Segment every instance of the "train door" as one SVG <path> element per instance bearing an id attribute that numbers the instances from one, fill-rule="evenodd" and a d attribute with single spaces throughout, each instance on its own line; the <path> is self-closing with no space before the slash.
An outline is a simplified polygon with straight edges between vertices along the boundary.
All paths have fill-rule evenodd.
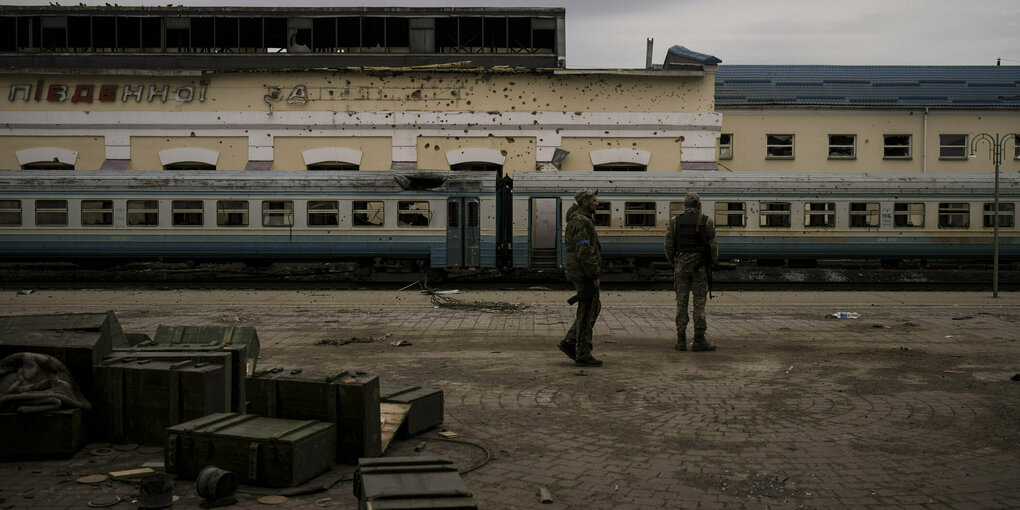
<path id="1" fill-rule="evenodd" d="M 531 268 L 557 268 L 557 244 L 560 230 L 559 217 L 559 198 L 532 198 L 531 209 Z"/>
<path id="2" fill-rule="evenodd" d="M 480 207 L 478 198 L 449 198 L 447 212 L 447 267 L 478 267 L 480 263 L 481 246 L 480 239 Z"/>

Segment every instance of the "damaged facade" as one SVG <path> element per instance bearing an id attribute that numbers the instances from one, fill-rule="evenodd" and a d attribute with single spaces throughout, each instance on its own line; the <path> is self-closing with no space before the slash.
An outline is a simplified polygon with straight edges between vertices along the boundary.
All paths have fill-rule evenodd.
<path id="1" fill-rule="evenodd" d="M 713 110 L 716 61 L 681 60 L 657 69 L 571 71 L 564 66 L 564 9 L 377 9 L 87 8 L 8 8 L 0 19 L 7 35 L 0 44 L 0 88 L 5 91 L 0 157 L 1 168 L 288 170 L 323 169 L 493 169 L 506 176 L 523 170 L 628 170 L 669 171 L 715 169 L 715 149 L 722 117 Z M 95 27 L 113 19 L 116 37 L 100 40 Z"/>

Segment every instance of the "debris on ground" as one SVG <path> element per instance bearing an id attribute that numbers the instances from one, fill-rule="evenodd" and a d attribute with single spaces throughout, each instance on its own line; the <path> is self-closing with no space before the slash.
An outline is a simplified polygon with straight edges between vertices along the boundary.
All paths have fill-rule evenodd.
<path id="1" fill-rule="evenodd" d="M 969 320 L 975 318 L 972 316 L 963 316 L 959 317 L 955 317 L 950 320 L 958 321 L 965 320 Z"/>
<path id="2" fill-rule="evenodd" d="M 33 293 L 35 291 L 32 289 L 28 289 L 24 290 L 21 290 L 17 292 L 17 295 L 29 295 Z"/>
<path id="3" fill-rule="evenodd" d="M 943 370 L 943 373 L 954 374 L 963 374 L 966 372 L 954 370 L 950 370 L 946 369 L 948 370 Z"/>
<path id="4" fill-rule="evenodd" d="M 843 319 L 856 319 L 860 317 L 860 314 L 857 312 L 836 312 L 828 316 L 832 318 Z"/>
<path id="5" fill-rule="evenodd" d="M 323 346 L 327 345 L 334 346 L 341 346 L 356 343 L 371 343 L 383 340 L 393 335 L 390 333 L 384 334 L 386 335 L 375 337 L 352 337 L 340 339 L 327 338 L 316 341 L 313 345 L 318 346 Z"/>
<path id="6" fill-rule="evenodd" d="M 542 504 L 550 504 L 554 502 L 554 501 L 548 489 L 544 487 L 541 487 L 539 492 L 540 498 Z"/>
<path id="7" fill-rule="evenodd" d="M 459 433 L 447 430 L 446 431 L 445 429 L 438 432 L 439 435 L 445 438 L 450 439 L 454 438 L 459 437 Z"/>
<path id="8" fill-rule="evenodd" d="M 411 342 L 404 340 L 398 340 L 388 344 L 392 347 L 410 346 L 413 345 Z"/>

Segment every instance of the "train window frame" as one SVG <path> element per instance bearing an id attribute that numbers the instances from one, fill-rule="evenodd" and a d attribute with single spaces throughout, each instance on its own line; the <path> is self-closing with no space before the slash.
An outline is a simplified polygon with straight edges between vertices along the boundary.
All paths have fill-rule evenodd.
<path id="1" fill-rule="evenodd" d="M 890 159 L 907 160 L 912 159 L 912 134 L 883 134 L 883 159 Z M 900 139 L 905 137 L 905 143 Z M 892 142 L 902 142 L 900 143 L 890 143 Z"/>
<path id="2" fill-rule="evenodd" d="M 171 214 L 172 218 L 171 223 L 173 227 L 196 228 L 200 228 L 204 226 L 204 202 L 201 200 L 171 200 Z M 193 207 L 197 203 L 199 207 Z"/>
<path id="3" fill-rule="evenodd" d="M 966 202 L 938 202 L 938 227 L 941 229 L 966 229 L 970 228 L 970 204 Z"/>
<path id="4" fill-rule="evenodd" d="M 790 160 L 795 159 L 795 134 L 766 134 L 765 146 L 766 150 L 766 159 L 773 159 Z M 788 143 L 784 143 L 782 137 L 789 137 Z M 787 149 L 789 153 L 786 155 Z"/>
<path id="5" fill-rule="evenodd" d="M 126 205 L 126 225 L 129 227 L 159 227 L 159 201 L 155 200 L 127 200 Z M 132 223 L 132 216 L 136 217 L 140 215 L 144 222 Z M 133 204 L 142 204 L 137 210 L 132 210 Z M 147 221 L 152 218 L 152 222 Z"/>
<path id="6" fill-rule="evenodd" d="M 339 202 L 335 200 L 309 200 L 306 205 L 306 217 L 308 228 L 324 228 L 339 227 L 340 212 Z M 333 222 L 317 222 L 312 218 L 331 218 Z"/>
<path id="7" fill-rule="evenodd" d="M 17 227 L 23 225 L 23 219 L 22 200 L 6 200 L 0 200 L 0 227 Z M 12 221 L 8 221 L 7 218 L 16 218 L 16 223 Z"/>
<path id="8" fill-rule="evenodd" d="M 999 201 L 999 212 L 998 216 L 1000 229 L 1011 229 L 1015 228 L 1015 204 L 1011 202 L 1005 202 Z M 994 216 L 993 210 L 995 205 L 995 202 L 984 202 L 983 207 L 982 224 L 984 228 L 990 229 L 994 228 L 992 220 Z"/>
<path id="9" fill-rule="evenodd" d="M 218 200 L 216 203 L 216 223 L 217 227 L 233 228 L 245 228 L 250 226 L 250 205 L 248 200 Z"/>
<path id="10" fill-rule="evenodd" d="M 430 208 L 430 203 L 426 200 L 403 200 L 397 202 L 397 224 L 398 228 L 428 228 L 431 224 L 431 220 L 432 216 Z M 423 224 L 418 220 L 409 219 L 414 217 L 418 217 L 423 218 Z M 418 207 L 424 204 L 424 210 Z"/>
<path id="11" fill-rule="evenodd" d="M 113 227 L 113 200 L 95 199 L 86 199 L 81 201 L 80 206 L 81 213 L 80 218 L 80 222 L 83 227 Z M 87 219 L 93 217 L 93 215 L 99 215 L 100 223 L 87 223 Z M 98 203 L 98 207 L 94 206 Z"/>
<path id="12" fill-rule="evenodd" d="M 593 222 L 595 227 L 611 227 L 612 223 L 612 202 L 600 202 L 597 203 L 596 210 L 593 214 Z"/>
<path id="13" fill-rule="evenodd" d="M 856 160 L 856 134 L 828 134 L 828 159 L 849 160 Z M 845 139 L 840 140 L 839 137 L 844 137 Z"/>
<path id="14" fill-rule="evenodd" d="M 624 203 L 624 226 L 636 228 L 653 228 L 657 225 L 656 218 L 656 214 L 657 206 L 655 201 L 628 201 Z M 639 219 L 641 221 L 631 221 Z"/>
<path id="15" fill-rule="evenodd" d="M 261 223 L 262 227 L 271 228 L 290 228 L 294 227 L 295 207 L 293 200 L 264 200 L 261 205 L 262 219 Z"/>
<path id="16" fill-rule="evenodd" d="M 733 159 L 733 133 L 721 133 L 719 138 L 718 153 L 718 159 Z"/>
<path id="17" fill-rule="evenodd" d="M 714 207 L 716 228 L 745 228 L 747 225 L 747 208 L 745 202 L 736 202 L 726 201 L 724 202 L 716 202 Z M 734 218 L 739 220 L 737 225 L 732 224 Z M 733 205 L 738 205 L 740 209 L 732 209 Z M 721 206 L 726 207 L 721 209 Z"/>
<path id="18" fill-rule="evenodd" d="M 811 228 L 827 229 L 835 227 L 836 219 L 836 206 L 835 202 L 804 202 L 804 228 Z M 816 210 L 817 205 L 822 207 Z M 821 217 L 821 221 L 816 221 Z"/>
<path id="19" fill-rule="evenodd" d="M 923 228 L 925 225 L 925 204 L 921 202 L 896 202 L 893 207 L 894 227 L 899 228 Z M 916 217 L 920 219 L 916 223 L 910 220 Z M 904 219 L 907 221 L 902 221 Z"/>
<path id="20" fill-rule="evenodd" d="M 879 228 L 881 219 L 881 204 L 878 202 L 850 202 L 848 208 L 849 228 Z M 863 209 L 859 209 L 855 210 L 855 206 L 863 206 Z M 863 221 L 855 221 L 855 219 L 863 219 Z"/>
<path id="21" fill-rule="evenodd" d="M 761 201 L 759 205 L 760 222 L 758 227 L 763 228 L 791 228 L 792 224 L 792 206 L 791 202 L 785 201 Z M 785 221 L 780 221 L 779 224 L 772 224 L 771 218 L 785 218 Z M 772 209 L 771 206 L 785 206 L 785 209 Z"/>
<path id="22" fill-rule="evenodd" d="M 35 225 L 38 227 L 68 227 L 68 201 L 60 199 L 41 199 L 35 201 Z M 56 221 L 41 221 L 49 216 L 44 215 L 51 215 Z M 62 221 L 58 220 L 62 217 Z"/>
<path id="23" fill-rule="evenodd" d="M 968 159 L 967 145 L 968 145 L 968 134 L 939 134 L 939 160 L 964 160 Z"/>
<path id="24" fill-rule="evenodd" d="M 385 202 L 381 200 L 364 200 L 360 201 L 351 201 L 352 213 L 352 227 L 357 228 L 382 228 L 385 224 Z M 378 223 L 373 223 L 372 219 L 378 219 Z M 376 203 L 379 207 L 370 207 Z"/>

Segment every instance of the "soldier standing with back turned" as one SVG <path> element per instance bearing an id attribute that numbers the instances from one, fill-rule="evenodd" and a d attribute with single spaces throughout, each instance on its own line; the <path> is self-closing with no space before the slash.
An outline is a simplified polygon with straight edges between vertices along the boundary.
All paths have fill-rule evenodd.
<path id="1" fill-rule="evenodd" d="M 677 337 L 676 350 L 686 351 L 686 329 L 688 322 L 688 296 L 693 293 L 694 336 L 691 351 L 716 351 L 716 344 L 709 343 L 706 338 L 707 322 L 705 312 L 708 295 L 707 271 L 718 261 L 718 249 L 714 222 L 701 212 L 700 196 L 694 192 L 688 192 L 684 199 L 684 212 L 672 218 L 667 229 L 664 246 L 667 259 L 673 266 L 677 308 L 676 317 Z M 706 244 L 708 248 L 709 257 L 706 257 Z"/>
<path id="2" fill-rule="evenodd" d="M 591 353 L 593 346 L 593 328 L 601 308 L 599 296 L 601 261 L 600 246 L 594 224 L 593 215 L 597 206 L 597 191 L 583 188 L 574 195 L 576 205 L 568 210 L 564 240 L 566 251 L 565 273 L 567 278 L 574 286 L 578 297 L 575 321 L 564 339 L 557 347 L 575 361 L 575 365 L 596 367 L 603 365 L 602 361 L 594 358 Z"/>

